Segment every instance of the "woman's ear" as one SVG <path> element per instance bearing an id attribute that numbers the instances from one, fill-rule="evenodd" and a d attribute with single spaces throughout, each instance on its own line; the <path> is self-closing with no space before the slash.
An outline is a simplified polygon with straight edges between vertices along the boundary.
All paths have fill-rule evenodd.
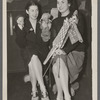
<path id="1" fill-rule="evenodd" d="M 29 14 L 27 9 L 26 12 L 28 14 Z"/>

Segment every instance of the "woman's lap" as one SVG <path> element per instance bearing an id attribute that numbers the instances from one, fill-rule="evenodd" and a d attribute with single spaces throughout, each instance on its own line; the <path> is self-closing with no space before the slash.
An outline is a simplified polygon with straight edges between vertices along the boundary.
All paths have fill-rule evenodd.
<path id="1" fill-rule="evenodd" d="M 84 59 L 84 52 L 72 51 L 74 52 L 72 52 L 67 55 L 63 55 L 57 56 L 59 55 L 55 56 L 55 58 L 53 60 L 53 65 L 55 63 L 58 57 L 62 58 L 66 65 L 69 71 L 70 83 L 71 83 L 77 79 L 80 71 L 82 70 L 82 66 Z"/>

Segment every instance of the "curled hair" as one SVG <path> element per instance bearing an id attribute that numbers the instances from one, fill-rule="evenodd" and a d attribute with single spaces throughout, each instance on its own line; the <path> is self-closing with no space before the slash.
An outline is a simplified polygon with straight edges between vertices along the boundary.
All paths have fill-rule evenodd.
<path id="1" fill-rule="evenodd" d="M 78 5 L 76 0 L 68 0 L 69 5 L 70 3 L 70 9 L 69 7 L 70 12 L 75 12 L 73 11 L 78 10 Z"/>
<path id="2" fill-rule="evenodd" d="M 31 0 L 29 1 L 28 1 L 25 7 L 25 10 L 29 10 L 29 7 L 33 5 L 33 6 L 37 6 L 38 8 L 38 2 Z"/>

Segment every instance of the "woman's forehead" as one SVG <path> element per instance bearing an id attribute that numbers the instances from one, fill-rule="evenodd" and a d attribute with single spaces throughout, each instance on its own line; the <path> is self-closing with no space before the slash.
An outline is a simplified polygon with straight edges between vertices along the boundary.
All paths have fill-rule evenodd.
<path id="1" fill-rule="evenodd" d="M 67 1 L 69 0 L 57 0 L 58 2 Z"/>
<path id="2" fill-rule="evenodd" d="M 32 5 L 28 8 L 33 10 L 38 9 L 38 6 L 36 5 Z"/>

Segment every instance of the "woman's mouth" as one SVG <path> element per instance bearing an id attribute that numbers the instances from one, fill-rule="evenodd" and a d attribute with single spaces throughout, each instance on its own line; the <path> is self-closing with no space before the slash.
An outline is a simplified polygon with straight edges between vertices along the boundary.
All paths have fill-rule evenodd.
<path id="1" fill-rule="evenodd" d="M 62 10 L 64 8 L 60 7 L 59 6 L 59 10 Z"/>

